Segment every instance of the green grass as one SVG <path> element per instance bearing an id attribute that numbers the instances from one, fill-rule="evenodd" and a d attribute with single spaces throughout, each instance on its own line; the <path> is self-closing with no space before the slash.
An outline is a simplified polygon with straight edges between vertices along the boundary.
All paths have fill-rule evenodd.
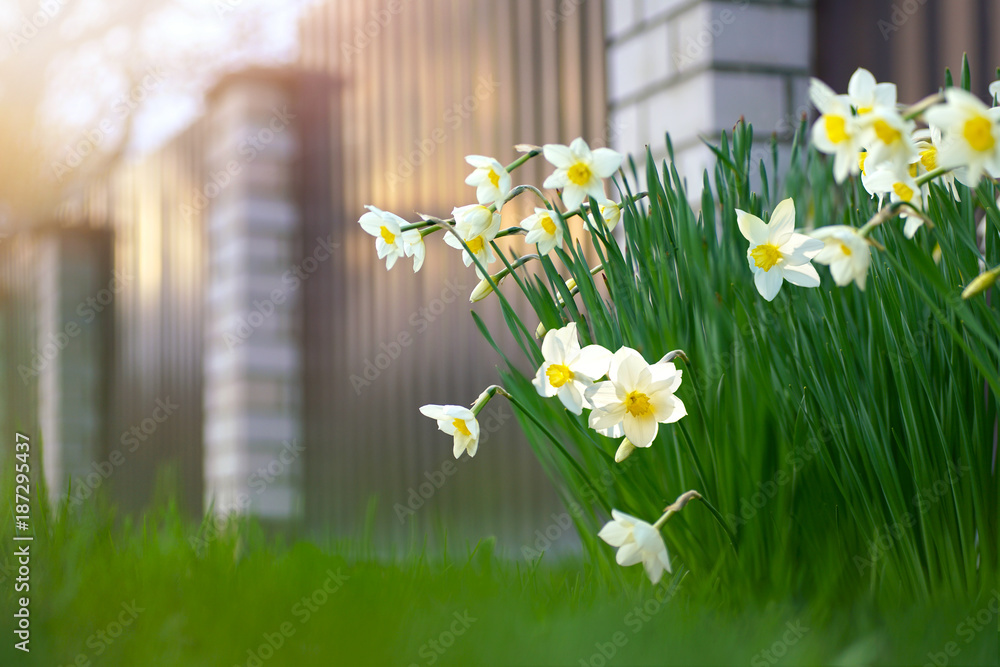
<path id="1" fill-rule="evenodd" d="M 601 664 L 601 652 L 616 652 L 610 664 L 923 664 L 952 641 L 961 651 L 949 664 L 997 664 L 996 618 L 984 598 L 954 599 L 928 606 L 858 606 L 836 612 L 807 599 L 748 606 L 735 612 L 707 603 L 682 573 L 654 588 L 635 567 L 619 582 L 608 582 L 579 558 L 530 568 L 493 552 L 490 540 L 434 560 L 414 553 L 387 561 L 375 559 L 361 541 L 320 546 L 305 541 L 285 545 L 264 537 L 259 527 L 245 521 L 197 551 L 190 543 L 200 527 L 185 522 L 168 506 L 136 522 L 116 518 L 108 509 L 91 509 L 47 519 L 33 548 L 31 590 L 32 636 L 30 657 L 13 650 L 11 613 L 3 612 L 0 665 L 71 665 L 82 655 L 80 664 L 211 667 L 254 664 L 250 655 L 286 630 L 280 647 L 263 665 L 362 665 Z M 991 616 L 985 631 L 955 628 L 969 615 L 985 609 Z M 9 522 L 5 522 L 0 558 L 10 560 L 13 549 Z M 131 621 L 110 643 L 97 633 L 117 632 L 117 620 Z M 13 608 L 11 586 L 3 585 L 4 609 Z M 452 645 L 438 652 L 431 641 Z M 312 610 L 301 601 L 315 595 Z M 773 647 L 775 663 L 762 652 Z M 319 594 L 326 584 L 334 593 Z"/>

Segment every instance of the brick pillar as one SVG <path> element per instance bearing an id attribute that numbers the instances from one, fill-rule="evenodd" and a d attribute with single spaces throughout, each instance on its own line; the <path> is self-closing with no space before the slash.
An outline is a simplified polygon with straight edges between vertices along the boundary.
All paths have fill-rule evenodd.
<path id="1" fill-rule="evenodd" d="M 84 486 L 94 488 L 101 485 L 101 472 L 94 466 L 102 461 L 101 436 L 103 407 L 102 336 L 111 319 L 98 314 L 98 308 L 107 313 L 119 285 L 102 283 L 104 276 L 101 252 L 96 238 L 83 233 L 53 232 L 39 236 L 36 255 L 37 325 L 31 367 L 37 374 L 37 383 L 40 438 L 42 445 L 44 471 L 50 499 L 54 504 L 66 495 L 68 483 L 75 489 Z"/>
<path id="2" fill-rule="evenodd" d="M 302 517 L 302 358 L 299 327 L 301 290 L 294 273 L 300 250 L 300 216 L 294 196 L 293 171 L 298 149 L 288 85 L 273 73 L 257 71 L 234 75 L 219 85 L 209 99 L 210 126 L 203 193 L 208 200 L 209 280 L 206 295 L 206 344 L 204 362 L 204 461 L 206 506 L 213 505 L 215 513 L 246 512 L 277 522 L 295 521 Z"/>
<path id="3" fill-rule="evenodd" d="M 608 97 L 611 124 L 619 129 L 613 147 L 641 158 L 648 143 L 658 161 L 666 156 L 664 134 L 669 131 L 674 145 L 678 171 L 690 181 L 692 195 L 700 192 L 702 169 L 715 163 L 711 153 L 698 137 L 717 138 L 722 130 L 730 130 L 742 115 L 753 125 L 756 139 L 763 140 L 776 132 L 787 146 L 802 113 L 808 108 L 808 85 L 813 43 L 813 10 L 811 0 L 609 0 L 605 2 L 606 16 Z M 760 158 L 768 153 L 760 149 Z"/>

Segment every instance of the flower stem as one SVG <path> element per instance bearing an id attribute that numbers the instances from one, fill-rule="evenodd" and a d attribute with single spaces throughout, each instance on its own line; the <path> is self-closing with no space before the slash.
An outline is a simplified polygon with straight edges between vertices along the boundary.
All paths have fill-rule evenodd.
<path id="1" fill-rule="evenodd" d="M 738 553 L 735 536 L 719 511 L 708 501 L 703 497 L 699 496 L 697 499 L 704 503 L 725 532 L 735 553 Z"/>
<path id="2" fill-rule="evenodd" d="M 605 511 L 610 514 L 612 508 L 602 494 L 596 493 L 597 487 L 591 482 L 587 473 L 576 459 L 568 452 L 560 441 L 550 432 L 546 426 L 521 404 L 519 400 L 515 399 L 512 395 L 502 388 L 498 388 L 500 393 L 506 397 L 515 407 L 537 426 L 556 447 L 560 452 L 571 464 L 583 480 L 590 488 L 594 490 L 600 503 Z"/>

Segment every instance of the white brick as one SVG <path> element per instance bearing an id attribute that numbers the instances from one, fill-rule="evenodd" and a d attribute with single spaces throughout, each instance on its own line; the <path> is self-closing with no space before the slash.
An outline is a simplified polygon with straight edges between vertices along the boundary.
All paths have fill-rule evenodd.
<path id="1" fill-rule="evenodd" d="M 633 28 L 639 19 L 640 14 L 637 10 L 637 3 L 642 0 L 612 0 L 604 3 L 606 20 L 605 27 L 606 36 L 612 38 L 617 36 Z"/>
<path id="2" fill-rule="evenodd" d="M 720 72 L 715 74 L 713 84 L 715 129 L 730 131 L 741 117 L 754 126 L 757 135 L 769 135 L 774 132 L 777 124 L 785 115 L 785 87 L 783 77 L 776 75 Z"/>
<path id="3" fill-rule="evenodd" d="M 716 35 L 713 31 L 711 8 L 710 4 L 704 3 L 695 6 L 679 15 L 671 24 L 673 41 L 669 54 L 675 71 L 683 72 L 703 66 L 711 62 Z"/>
<path id="4" fill-rule="evenodd" d="M 713 35 L 713 59 L 715 63 L 725 62 L 738 63 L 742 65 L 755 65 L 797 68 L 807 71 L 810 65 L 812 12 L 801 7 L 724 3 L 712 3 L 710 29 Z"/>
<path id="5" fill-rule="evenodd" d="M 696 137 L 699 133 L 710 132 L 713 128 L 712 111 L 716 87 L 714 81 L 715 75 L 711 72 L 704 72 L 655 94 L 642 104 L 646 105 L 647 125 L 642 141 L 650 144 L 654 151 L 661 148 L 664 142 L 664 133 L 669 132 L 675 145 Z"/>
<path id="6" fill-rule="evenodd" d="M 640 157 L 644 151 L 644 140 L 641 138 L 644 122 L 640 117 L 640 105 L 631 104 L 610 113 L 609 134 L 610 145 L 619 152 Z"/>
<path id="7" fill-rule="evenodd" d="M 609 100 L 612 104 L 637 93 L 643 89 L 663 81 L 668 77 L 672 70 L 670 63 L 667 25 L 664 24 L 633 36 L 627 40 L 608 48 L 608 84 Z"/>

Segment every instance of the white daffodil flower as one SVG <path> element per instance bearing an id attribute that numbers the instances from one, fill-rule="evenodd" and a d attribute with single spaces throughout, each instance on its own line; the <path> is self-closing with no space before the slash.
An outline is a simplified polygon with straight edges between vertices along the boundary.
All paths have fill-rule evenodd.
<path id="1" fill-rule="evenodd" d="M 465 265 L 469 266 L 473 264 L 472 254 L 476 257 L 484 268 L 496 260 L 495 255 L 490 244 L 499 231 L 501 223 L 501 217 L 499 213 L 491 211 L 483 206 L 471 205 L 457 208 L 452 211 L 455 218 L 455 229 L 470 250 L 465 250 L 461 241 L 448 231 L 445 236 L 445 242 L 452 247 L 463 250 L 463 260 Z M 476 271 L 480 278 L 485 278 L 484 274 L 477 266 Z"/>
<path id="2" fill-rule="evenodd" d="M 544 361 L 537 371 L 533 384 L 540 395 L 548 397 L 557 396 L 568 411 L 580 415 L 585 404 L 585 392 L 592 386 L 594 381 L 607 374 L 613 353 L 599 345 L 593 344 L 581 349 L 579 342 L 576 322 L 571 322 L 564 327 L 546 332 L 542 345 Z"/>
<path id="3" fill-rule="evenodd" d="M 812 78 L 810 84 L 810 98 L 821 114 L 811 130 L 812 140 L 817 149 L 826 154 L 834 155 L 834 176 L 838 183 L 845 181 L 848 176 L 859 173 L 858 155 L 862 148 L 861 129 L 846 96 L 839 96 L 828 86 L 818 79 Z"/>
<path id="4" fill-rule="evenodd" d="M 554 249 L 563 245 L 563 227 L 552 211 L 544 208 L 535 208 L 534 213 L 522 221 L 521 227 L 528 231 L 524 241 L 529 244 L 537 244 L 539 255 L 546 255 Z"/>
<path id="5" fill-rule="evenodd" d="M 940 166 L 938 162 L 938 148 L 943 140 L 939 128 L 923 128 L 915 131 L 913 136 L 920 160 L 915 165 L 917 169 L 917 177 L 935 171 Z M 937 183 L 949 191 L 957 202 L 961 200 L 957 187 L 954 172 L 948 172 L 937 177 Z M 929 187 L 925 187 L 924 191 L 929 193 Z"/>
<path id="6" fill-rule="evenodd" d="M 612 357 L 608 373 L 609 380 L 595 384 L 586 391 L 586 398 L 593 407 L 589 420 L 590 427 L 596 430 L 612 429 L 620 424 L 625 437 L 636 447 L 649 447 L 657 436 L 659 423 L 674 423 L 687 414 L 683 402 L 674 395 L 681 383 L 682 373 L 672 362 L 662 362 L 649 365 L 637 351 L 628 347 L 622 347 Z"/>
<path id="7" fill-rule="evenodd" d="M 621 210 L 617 203 L 609 199 L 598 200 L 599 212 L 609 231 L 613 231 L 621 219 Z"/>
<path id="8" fill-rule="evenodd" d="M 843 224 L 819 228 L 813 232 L 811 236 L 824 242 L 824 247 L 812 259 L 821 264 L 828 265 L 835 283 L 842 287 L 854 281 L 860 290 L 865 290 L 867 274 L 871 260 L 869 244 L 859 234 L 857 229 Z"/>
<path id="9" fill-rule="evenodd" d="M 883 165 L 873 170 L 869 170 L 868 159 L 868 152 L 861 152 L 859 155 L 859 163 L 862 185 L 869 194 L 874 197 L 878 197 L 880 208 L 884 197 L 892 191 L 889 189 L 882 191 L 875 189 L 874 184 L 882 182 L 878 179 L 872 181 L 873 177 L 883 171 L 891 171 L 890 167 Z"/>
<path id="10" fill-rule="evenodd" d="M 897 88 L 895 83 L 877 83 L 873 73 L 863 68 L 858 68 L 852 76 L 848 85 L 848 97 L 852 106 L 856 109 L 858 115 L 862 116 L 872 111 L 877 107 L 883 107 L 893 109 L 897 103 Z"/>
<path id="11" fill-rule="evenodd" d="M 480 205 L 487 206 L 493 204 L 500 208 L 505 197 L 511 192 L 511 176 L 501 164 L 494 158 L 478 155 L 470 155 L 465 158 L 467 163 L 474 167 L 474 171 L 464 180 L 466 184 L 477 188 L 477 199 Z"/>
<path id="12" fill-rule="evenodd" d="M 646 572 L 653 584 L 658 583 L 664 571 L 672 572 L 669 556 L 664 542 L 657 528 L 650 524 L 627 514 L 613 509 L 612 518 L 598 533 L 598 537 L 613 547 L 617 547 L 616 560 L 619 565 L 629 566 L 642 562 Z"/>
<path id="13" fill-rule="evenodd" d="M 794 232 L 795 220 L 794 201 L 788 198 L 778 204 L 771 216 L 770 222 L 766 224 L 758 217 L 738 209 L 736 210 L 738 223 L 741 233 L 750 243 L 747 254 L 749 265 L 754 274 L 755 284 L 760 294 L 768 301 L 773 301 L 785 280 L 802 287 L 816 287 L 821 283 L 818 274 L 810 262 L 811 256 L 823 248 L 823 242 Z"/>
<path id="14" fill-rule="evenodd" d="M 609 148 L 599 148 L 592 151 L 582 138 L 577 138 L 568 146 L 557 144 L 548 144 L 543 147 L 544 158 L 557 168 L 543 183 L 543 187 L 563 190 L 562 196 L 566 207 L 570 210 L 579 208 L 587 196 L 600 200 L 606 198 L 603 179 L 611 177 L 618 169 L 623 161 L 623 155 Z"/>
<path id="15" fill-rule="evenodd" d="M 905 202 L 923 211 L 925 200 L 928 194 L 929 185 L 918 186 L 914 175 L 916 168 L 906 170 L 901 176 L 890 170 L 881 170 L 870 177 L 870 181 L 873 187 L 881 191 L 888 191 L 892 202 Z M 914 211 L 906 206 L 899 210 L 899 215 L 906 220 L 904 231 L 905 238 L 912 238 L 916 232 L 924 223 L 924 219 Z"/>
<path id="16" fill-rule="evenodd" d="M 944 136 L 938 151 L 938 160 L 943 167 L 956 168 L 956 179 L 970 187 L 977 187 L 984 171 L 994 178 L 1000 177 L 1000 107 L 989 108 L 975 96 L 961 89 L 950 88 L 945 91 L 945 103 L 932 107 L 926 111 L 925 117 L 929 125 L 940 130 Z"/>
<path id="17" fill-rule="evenodd" d="M 894 108 L 884 107 L 875 107 L 860 119 L 862 142 L 868 153 L 866 163 L 870 170 L 886 165 L 897 171 L 905 171 L 917 158 L 917 150 L 911 138 L 915 125 L 914 121 L 905 120 Z"/>
<path id="18" fill-rule="evenodd" d="M 415 255 L 417 246 L 422 248 L 423 242 L 418 229 L 401 232 L 401 227 L 407 225 L 407 221 L 392 213 L 384 211 L 372 205 L 367 205 L 368 212 L 361 216 L 359 223 L 363 230 L 376 238 L 376 244 L 377 254 L 380 259 L 386 259 L 386 269 L 391 269 L 398 259 L 405 256 Z M 414 271 L 418 271 L 423 261 L 423 252 L 414 261 Z"/>
<path id="19" fill-rule="evenodd" d="M 428 404 L 419 408 L 422 414 L 437 421 L 438 427 L 441 431 L 454 437 L 453 455 L 457 460 L 463 452 L 467 452 L 470 457 L 474 457 L 478 449 L 480 433 L 480 428 L 475 415 L 470 409 L 461 406 Z"/>

